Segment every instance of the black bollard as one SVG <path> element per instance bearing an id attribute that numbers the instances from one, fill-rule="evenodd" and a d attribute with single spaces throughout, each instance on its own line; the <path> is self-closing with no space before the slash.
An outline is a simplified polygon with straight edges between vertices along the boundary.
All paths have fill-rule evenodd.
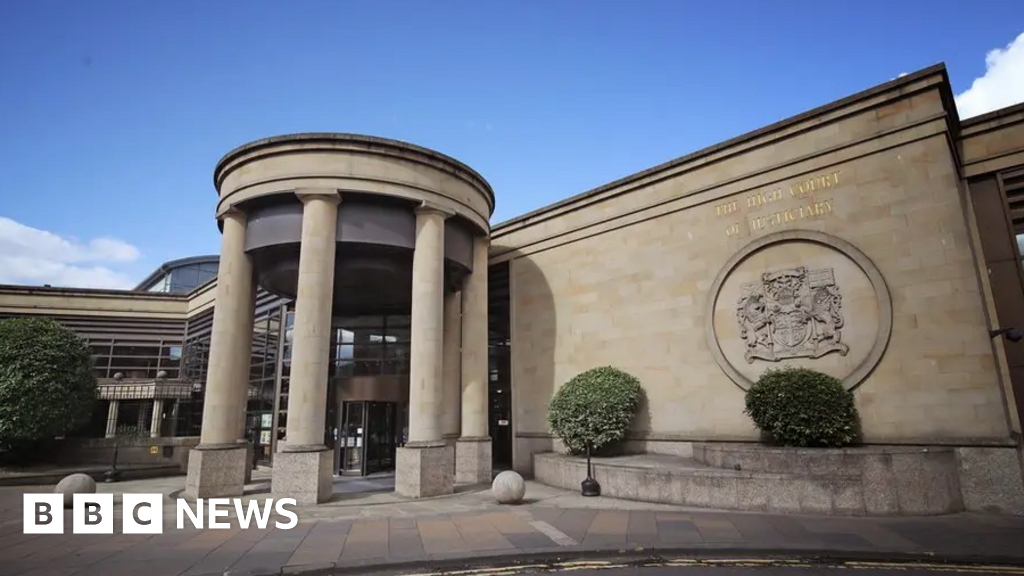
<path id="1" fill-rule="evenodd" d="M 117 461 L 119 448 L 119 444 L 115 444 L 111 467 L 104 475 L 104 482 L 109 483 L 118 482 L 122 473 L 117 468 Z"/>
<path id="2" fill-rule="evenodd" d="M 581 484 L 581 494 L 585 497 L 595 497 L 600 496 L 601 492 L 600 484 L 593 478 L 591 460 L 591 447 L 588 442 L 587 449 L 587 477 Z"/>

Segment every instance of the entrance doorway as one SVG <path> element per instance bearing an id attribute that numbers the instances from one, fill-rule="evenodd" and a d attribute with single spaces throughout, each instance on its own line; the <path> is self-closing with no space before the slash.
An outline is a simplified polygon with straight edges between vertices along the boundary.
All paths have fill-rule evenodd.
<path id="1" fill-rule="evenodd" d="M 338 473 L 344 475 L 365 475 L 394 470 L 396 453 L 399 442 L 399 405 L 395 402 L 365 401 L 342 402 L 340 414 L 340 432 L 336 446 L 338 467 Z"/>

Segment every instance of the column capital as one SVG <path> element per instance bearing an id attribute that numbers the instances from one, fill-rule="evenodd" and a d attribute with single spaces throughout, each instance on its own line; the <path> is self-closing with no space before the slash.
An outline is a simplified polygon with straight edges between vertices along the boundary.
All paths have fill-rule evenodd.
<path id="1" fill-rule="evenodd" d="M 341 200 L 340 194 L 336 189 L 330 188 L 299 188 L 295 190 L 295 194 L 303 204 L 314 198 L 329 201 L 333 201 L 335 205 L 340 204 Z"/>
<path id="2" fill-rule="evenodd" d="M 237 206 L 231 205 L 216 216 L 217 220 L 221 222 L 228 219 L 239 221 L 245 223 L 247 220 L 247 214 Z"/>
<path id="3" fill-rule="evenodd" d="M 439 215 L 443 218 L 446 219 L 455 215 L 455 211 L 432 202 L 424 201 L 413 210 L 418 215 L 425 215 L 432 214 Z"/>

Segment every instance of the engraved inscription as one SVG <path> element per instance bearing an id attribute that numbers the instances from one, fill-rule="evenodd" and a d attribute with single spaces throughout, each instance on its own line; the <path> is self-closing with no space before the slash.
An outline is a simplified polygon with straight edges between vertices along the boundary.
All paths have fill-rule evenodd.
<path id="1" fill-rule="evenodd" d="M 759 190 L 749 194 L 741 199 L 732 199 L 715 205 L 715 217 L 743 218 L 745 222 L 732 222 L 725 227 L 726 237 L 740 236 L 744 228 L 751 234 L 806 219 L 827 217 L 833 213 L 832 198 L 818 198 L 815 193 L 833 189 L 839 186 L 841 171 L 837 170 L 832 172 L 821 174 L 783 186 Z M 744 217 L 743 212 L 760 211 L 765 209 L 770 211 L 766 214 L 755 214 Z M 792 205 L 793 201 L 801 202 L 796 206 Z"/>
<path id="2" fill-rule="evenodd" d="M 758 359 L 774 362 L 794 358 L 819 358 L 834 351 L 844 356 L 849 352 L 849 348 L 841 339 L 844 323 L 841 292 L 835 282 L 833 269 L 808 270 L 805 266 L 762 273 L 760 282 L 743 284 L 737 306 L 737 317 L 741 336 L 746 344 L 745 358 L 749 364 Z"/>

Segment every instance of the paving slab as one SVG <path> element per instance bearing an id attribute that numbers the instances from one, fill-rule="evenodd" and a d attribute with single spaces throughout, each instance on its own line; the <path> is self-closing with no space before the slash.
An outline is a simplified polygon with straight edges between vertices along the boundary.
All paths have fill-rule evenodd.
<path id="1" fill-rule="evenodd" d="M 78 576 L 132 574 L 151 576 L 199 576 L 231 574 L 326 574 L 433 563 L 485 564 L 552 557 L 586 557 L 598 554 L 808 554 L 880 559 L 911 558 L 965 560 L 1024 565 L 1024 518 L 971 514 L 915 518 L 853 518 L 794 516 L 714 511 L 583 496 L 530 482 L 527 503 L 517 506 L 499 506 L 484 489 L 466 490 L 448 497 L 414 501 L 377 491 L 366 494 L 347 492 L 342 499 L 317 506 L 295 508 L 301 521 L 291 530 L 250 527 L 245 530 L 232 521 L 228 529 L 177 528 L 174 513 L 165 513 L 164 533 L 153 535 L 122 535 L 117 521 L 114 535 L 27 535 L 21 533 L 22 493 L 47 491 L 47 487 L 0 488 L 0 576 Z M 115 493 L 162 493 L 170 496 L 180 489 L 181 480 L 153 479 L 98 486 L 99 491 Z M 246 499 L 265 498 L 257 475 Z"/>

